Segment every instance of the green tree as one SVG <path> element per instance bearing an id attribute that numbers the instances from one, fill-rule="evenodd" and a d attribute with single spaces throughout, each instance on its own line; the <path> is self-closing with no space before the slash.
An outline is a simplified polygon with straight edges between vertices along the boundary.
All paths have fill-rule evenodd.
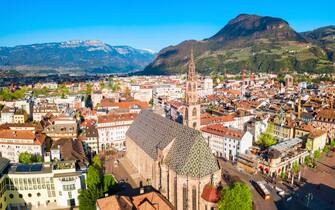
<path id="1" fill-rule="evenodd" d="M 314 157 L 315 159 L 319 159 L 321 155 L 321 153 L 319 149 L 314 152 Z"/>
<path id="2" fill-rule="evenodd" d="M 323 149 L 324 154 L 325 153 L 328 153 L 330 150 L 330 148 L 326 145 Z"/>
<path id="3" fill-rule="evenodd" d="M 259 144 L 266 148 L 273 145 L 277 143 L 276 139 L 275 138 L 275 137 L 268 133 L 265 133 L 261 134 L 258 140 L 258 144 Z"/>
<path id="4" fill-rule="evenodd" d="M 335 148 L 335 140 L 334 139 L 330 142 L 330 146 L 333 148 Z"/>
<path id="5" fill-rule="evenodd" d="M 101 189 L 94 186 L 89 186 L 87 189 L 81 190 L 79 197 L 78 196 L 79 202 L 79 210 L 96 210 L 96 200 L 102 197 L 103 195 L 103 193 Z"/>
<path id="6" fill-rule="evenodd" d="M 111 187 L 115 186 L 116 182 L 113 176 L 109 175 L 105 175 L 103 178 L 103 186 L 104 192 L 108 192 L 109 191 Z"/>
<path id="7" fill-rule="evenodd" d="M 62 98 L 66 98 L 64 97 L 69 94 L 70 91 L 69 88 L 64 85 L 59 85 L 57 89 L 57 93 L 60 95 L 61 95 Z"/>
<path id="8" fill-rule="evenodd" d="M 292 165 L 292 171 L 294 174 L 298 174 L 300 169 L 299 165 L 297 161 L 295 161 Z"/>
<path id="9" fill-rule="evenodd" d="M 102 197 L 105 192 L 109 192 L 110 189 L 116 184 L 115 180 L 112 175 L 111 177 L 110 175 L 103 176 L 102 167 L 102 163 L 99 157 L 97 155 L 93 157 L 92 162 L 88 169 L 86 181 L 87 189 L 81 191 L 79 197 L 79 209 L 82 210 L 91 210 L 95 209 L 95 204 L 97 199 Z"/>
<path id="10" fill-rule="evenodd" d="M 306 156 L 304 159 L 304 164 L 309 167 L 312 167 L 313 163 L 312 162 L 312 158 L 310 156 Z"/>
<path id="11" fill-rule="evenodd" d="M 27 88 L 23 87 L 22 88 L 17 90 L 14 92 L 13 92 L 8 88 L 3 88 L 0 92 L 0 100 L 8 101 L 21 99 L 24 98 L 25 94 L 27 90 Z"/>
<path id="12" fill-rule="evenodd" d="M 20 153 L 19 156 L 19 162 L 23 164 L 31 164 L 32 162 L 32 156 L 31 154 L 27 152 L 22 152 L 24 153 Z"/>
<path id="13" fill-rule="evenodd" d="M 95 155 L 92 159 L 92 165 L 95 167 L 100 170 L 102 169 L 102 164 L 101 160 L 98 155 Z"/>
<path id="14" fill-rule="evenodd" d="M 223 79 L 225 79 L 223 75 L 218 74 L 216 71 L 212 71 L 210 74 L 211 80 L 212 78 L 214 85 L 215 83 L 215 86 L 221 82 L 225 80 Z"/>
<path id="15" fill-rule="evenodd" d="M 281 179 L 285 179 L 286 177 L 286 173 L 283 171 L 281 171 L 280 177 Z"/>
<path id="16" fill-rule="evenodd" d="M 37 154 L 36 155 L 32 155 L 31 160 L 31 161 L 35 163 L 39 163 L 43 162 L 43 157 L 41 155 Z"/>
<path id="17" fill-rule="evenodd" d="M 92 84 L 87 84 L 86 87 L 86 92 L 85 90 L 86 95 L 88 95 L 92 93 Z"/>
<path id="18" fill-rule="evenodd" d="M 102 178 L 101 171 L 97 168 L 95 166 L 91 165 L 91 167 L 90 165 L 87 172 L 86 185 L 90 187 L 91 186 L 96 186 L 100 184 L 102 180 L 100 179 Z"/>
<path id="19" fill-rule="evenodd" d="M 258 139 L 258 144 L 266 148 L 273 145 L 277 143 L 277 141 L 275 137 L 273 136 L 274 130 L 274 124 L 270 122 L 269 122 L 265 132 L 260 135 Z"/>
<path id="20" fill-rule="evenodd" d="M 251 210 L 252 208 L 252 196 L 251 191 L 247 185 L 239 182 L 236 182 L 230 186 L 223 189 L 221 193 L 221 198 L 219 202 L 218 203 L 218 209 L 221 210 L 228 210 L 226 209 L 233 210 Z"/>

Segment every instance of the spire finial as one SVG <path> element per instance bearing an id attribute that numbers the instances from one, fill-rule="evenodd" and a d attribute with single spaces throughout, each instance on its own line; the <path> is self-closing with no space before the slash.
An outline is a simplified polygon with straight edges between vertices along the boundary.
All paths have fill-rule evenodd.
<path id="1" fill-rule="evenodd" d="M 190 80 L 194 80 L 195 78 L 195 65 L 194 60 L 193 47 L 191 47 L 189 62 L 188 67 L 188 79 Z"/>

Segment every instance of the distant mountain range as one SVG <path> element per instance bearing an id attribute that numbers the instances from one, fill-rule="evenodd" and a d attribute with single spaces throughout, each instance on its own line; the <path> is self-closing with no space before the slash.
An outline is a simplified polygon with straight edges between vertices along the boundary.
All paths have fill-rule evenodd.
<path id="1" fill-rule="evenodd" d="M 43 73 L 47 74 L 56 73 L 71 73 L 78 72 L 101 73 L 120 73 L 138 71 L 143 70 L 144 67 L 154 59 L 155 55 L 152 51 L 135 49 L 128 46 L 111 46 L 100 41 L 94 40 L 88 40 L 86 41 L 72 41 L 26 45 L 22 45 L 13 47 L 0 47 L 0 69 L 3 72 L 8 72 L 12 74 L 16 72 L 23 74 L 38 74 Z"/>
<path id="2" fill-rule="evenodd" d="M 154 61 L 145 68 L 141 74 L 168 74 L 181 73 L 186 71 L 191 47 L 194 48 L 197 71 L 206 74 L 213 72 L 222 72 L 238 73 L 243 68 L 251 69 L 255 72 L 313 72 L 317 73 L 330 72 L 334 72 L 335 53 L 335 26 L 331 26 L 325 27 L 308 32 L 299 33 L 292 29 L 285 20 L 278 18 L 245 14 L 241 14 L 232 20 L 214 36 L 200 41 L 192 40 L 185 41 L 175 46 L 170 46 L 160 51 Z"/>

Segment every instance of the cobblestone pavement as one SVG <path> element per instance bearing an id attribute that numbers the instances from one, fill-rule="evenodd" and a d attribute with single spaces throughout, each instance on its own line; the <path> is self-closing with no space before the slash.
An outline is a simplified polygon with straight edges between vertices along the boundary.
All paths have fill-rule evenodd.
<path id="1" fill-rule="evenodd" d="M 102 158 L 104 163 L 105 174 L 111 174 L 119 181 L 123 180 L 129 184 L 134 188 L 138 187 L 135 182 L 131 177 L 129 173 L 125 169 L 122 164 L 122 160 L 124 156 L 124 153 L 122 152 L 112 152 L 114 153 L 106 154 L 102 154 Z"/>

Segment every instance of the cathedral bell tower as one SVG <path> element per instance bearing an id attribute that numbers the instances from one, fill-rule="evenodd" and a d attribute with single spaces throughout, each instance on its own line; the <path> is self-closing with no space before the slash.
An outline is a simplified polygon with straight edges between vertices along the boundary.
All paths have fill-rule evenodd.
<path id="1" fill-rule="evenodd" d="M 198 100 L 197 87 L 197 78 L 195 70 L 195 65 L 193 55 L 193 47 L 191 50 L 190 58 L 188 66 L 187 81 L 186 81 L 185 102 L 185 109 L 184 113 L 183 124 L 189 127 L 193 128 L 197 130 L 200 130 L 200 105 Z"/>

